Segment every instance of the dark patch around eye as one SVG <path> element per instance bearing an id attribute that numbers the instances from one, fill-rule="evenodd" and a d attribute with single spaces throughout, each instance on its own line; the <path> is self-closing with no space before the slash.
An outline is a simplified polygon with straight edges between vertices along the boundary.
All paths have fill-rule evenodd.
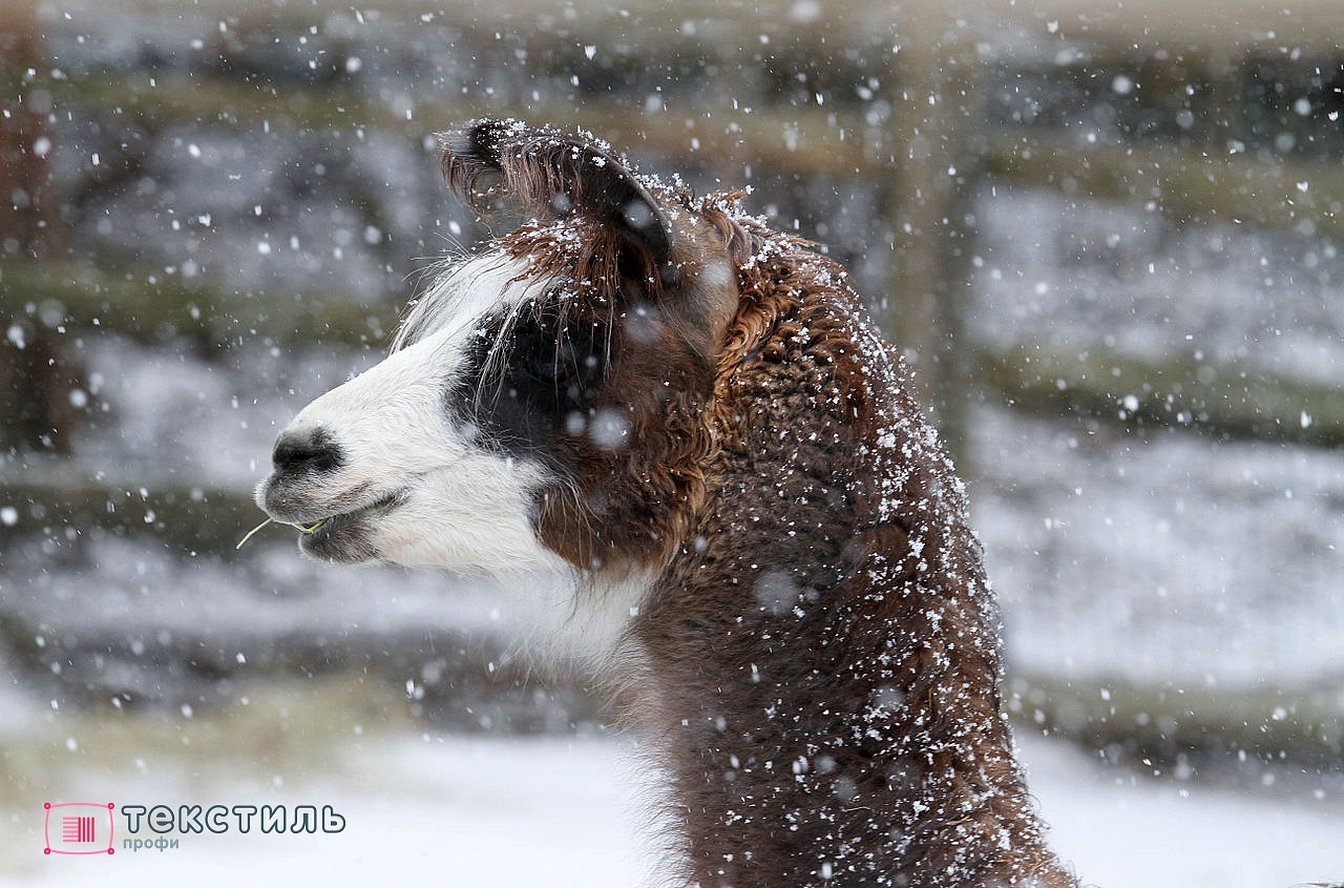
<path id="1" fill-rule="evenodd" d="M 485 319 L 471 339 L 466 364 L 457 372 L 453 387 L 446 395 L 447 407 L 461 424 L 475 431 L 477 443 L 509 454 L 535 456 L 553 464 L 559 459 L 558 444 L 565 435 L 573 431 L 572 415 L 586 415 L 593 410 L 608 369 L 609 326 L 581 316 L 561 318 L 553 303 L 524 308 L 502 342 L 500 338 L 505 321 L 502 316 Z"/>

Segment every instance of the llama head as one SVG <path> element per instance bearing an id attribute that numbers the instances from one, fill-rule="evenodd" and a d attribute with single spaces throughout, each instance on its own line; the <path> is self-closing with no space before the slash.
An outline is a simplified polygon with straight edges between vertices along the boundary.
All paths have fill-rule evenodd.
<path id="1" fill-rule="evenodd" d="M 465 571 L 569 566 L 588 571 L 654 567 L 670 555 L 702 493 L 699 469 L 713 442 L 704 414 L 713 392 L 717 355 L 738 302 L 737 267 L 745 259 L 746 234 L 713 202 L 694 203 L 687 191 L 635 176 L 604 144 L 510 121 L 484 120 L 447 135 L 442 165 L 449 184 L 482 211 L 508 205 L 527 221 L 456 262 L 410 310 L 385 361 L 306 406 L 275 441 L 272 473 L 259 487 L 257 501 L 277 521 L 320 527 L 300 538 L 305 553 L 336 562 L 384 561 Z"/>

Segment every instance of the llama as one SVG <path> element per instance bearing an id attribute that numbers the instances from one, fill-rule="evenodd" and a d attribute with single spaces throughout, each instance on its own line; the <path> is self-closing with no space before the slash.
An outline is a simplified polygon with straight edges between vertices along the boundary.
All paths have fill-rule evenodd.
<path id="1" fill-rule="evenodd" d="M 631 717 L 652 731 L 666 756 L 682 879 L 698 886 L 1076 886 L 1050 852 L 1015 760 L 1001 697 L 998 621 L 976 539 L 966 523 L 964 489 L 904 385 L 901 362 L 870 321 L 845 272 L 802 239 L 775 232 L 739 211 L 741 192 L 698 198 L 685 186 L 635 174 L 604 142 L 511 121 L 480 120 L 446 136 L 442 164 L 447 183 L 480 211 L 507 204 L 526 221 L 457 262 L 406 314 L 386 360 L 310 403 L 279 436 L 257 501 L 273 519 L 301 526 L 300 549 L 317 559 L 346 563 L 378 561 L 456 571 L 526 571 L 532 580 L 508 585 L 533 614 L 552 658 L 583 660 L 623 689 Z"/>

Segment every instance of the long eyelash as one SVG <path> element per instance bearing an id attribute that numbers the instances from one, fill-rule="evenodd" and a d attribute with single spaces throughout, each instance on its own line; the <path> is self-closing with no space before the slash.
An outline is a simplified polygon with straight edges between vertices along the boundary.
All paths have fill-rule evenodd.
<path id="1" fill-rule="evenodd" d="M 612 349 L 612 338 L 616 323 L 616 313 L 615 300 L 609 300 L 608 305 L 608 317 L 607 328 L 605 332 L 605 352 L 603 356 L 604 366 L 609 367 L 611 363 Z"/>
<path id="2" fill-rule="evenodd" d="M 512 337 L 525 310 L 537 308 L 538 302 L 537 297 L 518 299 L 510 305 L 494 341 L 491 345 L 482 364 L 481 378 L 492 380 L 493 399 L 490 407 L 497 406 L 499 399 L 503 395 L 507 357 L 506 346 Z M 486 386 L 477 389 L 478 409 Z"/>

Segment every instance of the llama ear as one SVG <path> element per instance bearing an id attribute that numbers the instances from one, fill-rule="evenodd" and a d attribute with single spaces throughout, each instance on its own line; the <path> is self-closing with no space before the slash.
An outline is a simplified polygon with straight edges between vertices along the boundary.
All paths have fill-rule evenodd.
<path id="1" fill-rule="evenodd" d="M 442 169 L 447 183 L 475 208 L 501 197 L 540 217 L 561 218 L 575 212 L 585 213 L 616 230 L 633 245 L 645 250 L 660 268 L 666 268 L 675 240 L 670 222 L 649 191 L 606 147 L 593 141 L 565 135 L 549 127 L 533 128 L 515 120 L 479 119 L 443 135 Z"/>

